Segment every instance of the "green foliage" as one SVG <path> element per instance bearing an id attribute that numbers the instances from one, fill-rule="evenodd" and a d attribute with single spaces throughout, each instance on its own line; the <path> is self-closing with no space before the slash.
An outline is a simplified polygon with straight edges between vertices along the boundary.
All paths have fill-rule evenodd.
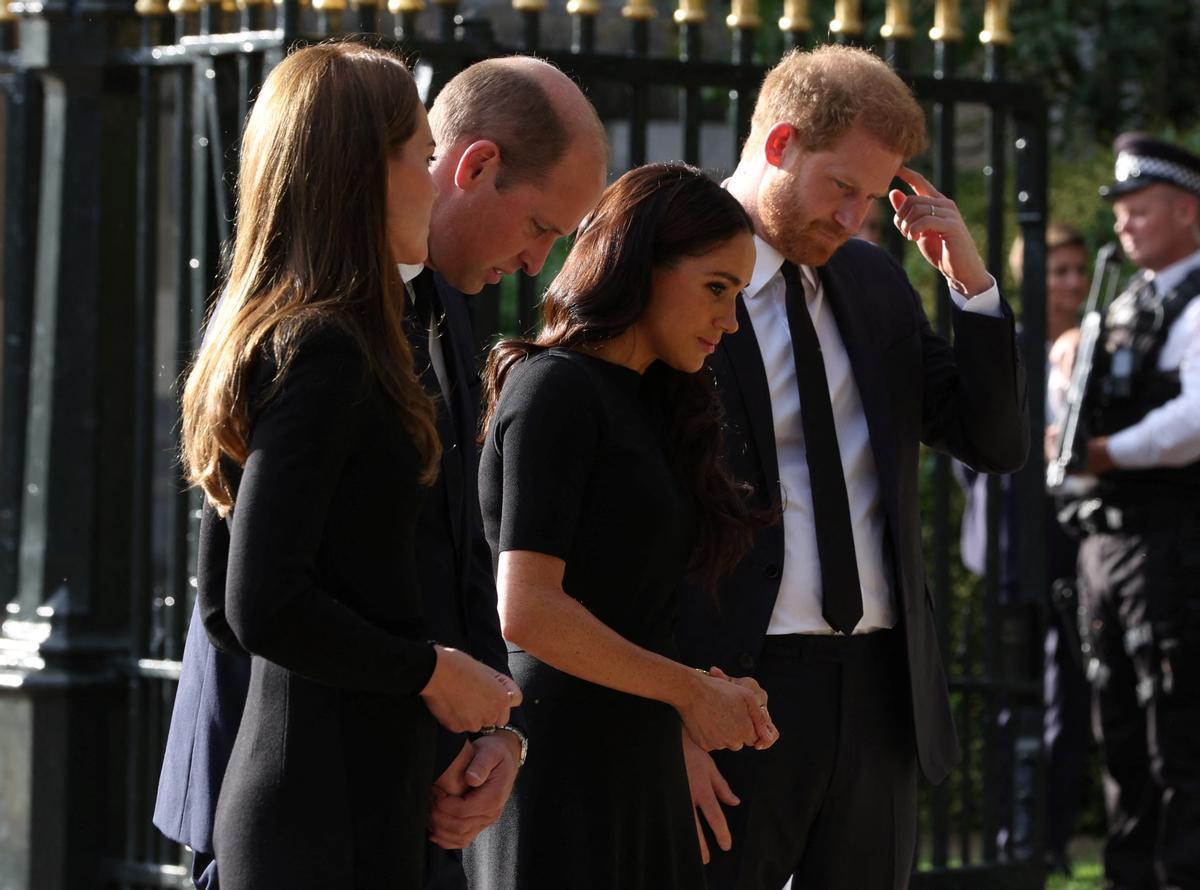
<path id="1" fill-rule="evenodd" d="M 1103 868 L 1099 862 L 1078 863 L 1071 876 L 1053 875 L 1048 878 L 1046 885 L 1046 890 L 1102 890 L 1104 883 Z"/>
<path id="2" fill-rule="evenodd" d="M 1130 129 L 1161 130 L 1169 125 L 1189 129 L 1200 120 L 1200 109 L 1195 100 L 1200 78 L 1200 55 L 1194 51 L 1200 40 L 1200 6 L 1176 0 L 1041 0 L 1035 3 L 1013 3 L 1010 24 L 1014 37 L 1011 71 L 1013 78 L 1041 83 L 1060 118 L 1060 143 L 1073 145 L 1106 144 L 1119 132 Z"/>

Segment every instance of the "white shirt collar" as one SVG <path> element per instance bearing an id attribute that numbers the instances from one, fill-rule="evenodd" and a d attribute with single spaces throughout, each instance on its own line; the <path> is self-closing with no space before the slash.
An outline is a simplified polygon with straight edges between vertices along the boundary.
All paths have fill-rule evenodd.
<path id="1" fill-rule="evenodd" d="M 403 280 L 406 284 L 414 280 L 425 268 L 424 264 L 409 264 L 401 263 L 397 265 Z"/>
<path id="2" fill-rule="evenodd" d="M 783 255 L 756 234 L 754 240 L 756 251 L 755 265 L 749 285 L 744 289 L 743 294 L 746 299 L 752 299 L 771 281 L 780 270 L 784 259 Z"/>
<path id="3" fill-rule="evenodd" d="M 754 238 L 756 250 L 756 260 L 750 283 L 743 291 L 744 299 L 754 299 L 762 290 L 780 271 L 785 258 L 781 253 L 756 234 Z M 806 299 L 811 300 L 819 287 L 819 279 L 816 272 L 812 267 L 800 265 L 798 269 L 804 282 Z"/>
<path id="4" fill-rule="evenodd" d="M 1149 280 L 1155 281 L 1155 290 L 1160 295 L 1168 293 L 1180 284 L 1192 269 L 1200 264 L 1200 249 L 1183 259 L 1149 276 Z"/>

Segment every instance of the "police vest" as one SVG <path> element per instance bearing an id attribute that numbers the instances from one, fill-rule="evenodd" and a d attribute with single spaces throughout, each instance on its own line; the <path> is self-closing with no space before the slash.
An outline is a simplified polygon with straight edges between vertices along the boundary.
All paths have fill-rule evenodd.
<path id="1" fill-rule="evenodd" d="M 1151 411 L 1181 394 L 1180 370 L 1163 371 L 1158 368 L 1158 359 L 1172 326 L 1192 299 L 1200 295 L 1200 268 L 1196 268 L 1170 293 L 1158 294 L 1148 287 L 1131 288 L 1114 300 L 1106 313 L 1087 398 L 1089 432 L 1095 436 L 1112 435 L 1139 422 Z M 1108 472 L 1101 477 L 1102 488 L 1121 498 L 1179 498 L 1183 489 L 1193 489 L 1188 496 L 1195 497 L 1195 488 L 1200 488 L 1200 460 L 1182 467 L 1155 467 L 1135 470 L 1121 469 Z"/>

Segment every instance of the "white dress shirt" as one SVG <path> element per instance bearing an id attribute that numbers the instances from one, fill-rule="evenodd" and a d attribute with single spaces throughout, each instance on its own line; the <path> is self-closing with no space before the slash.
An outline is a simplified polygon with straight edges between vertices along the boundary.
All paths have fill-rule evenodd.
<path id="1" fill-rule="evenodd" d="M 1109 437 L 1108 448 L 1112 460 L 1118 467 L 1136 469 L 1160 466 L 1180 467 L 1200 459 L 1200 298 L 1194 297 L 1172 325 L 1158 357 L 1158 369 L 1164 371 L 1179 370 L 1182 391 L 1180 395 L 1148 413 L 1141 421 Z M 1189 273 L 1200 264 L 1200 250 L 1149 277 L 1155 282 L 1157 292 L 1163 294 L 1178 286 Z"/>
<path id="2" fill-rule="evenodd" d="M 819 558 L 795 364 L 785 305 L 786 286 L 781 273 L 783 255 L 756 236 L 757 259 L 750 284 L 744 291 L 745 303 L 764 363 L 770 395 L 781 488 L 785 549 L 779 592 L 767 634 L 834 633 L 822 615 Z M 801 266 L 807 305 L 822 351 L 845 479 L 864 610 L 855 634 L 896 626 L 897 612 L 884 550 L 884 514 L 880 500 L 879 481 L 860 396 L 846 349 L 814 268 Z M 994 286 L 970 300 L 951 289 L 955 304 L 964 310 L 1000 316 L 999 292 Z"/>

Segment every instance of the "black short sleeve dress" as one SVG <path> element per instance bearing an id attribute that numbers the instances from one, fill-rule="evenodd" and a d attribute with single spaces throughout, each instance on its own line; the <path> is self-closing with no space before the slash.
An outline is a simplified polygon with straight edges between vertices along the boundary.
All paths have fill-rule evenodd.
<path id="1" fill-rule="evenodd" d="M 480 494 L 486 533 L 495 559 L 503 550 L 530 550 L 565 560 L 564 590 L 626 639 L 660 654 L 675 658 L 673 634 L 679 588 L 695 541 L 689 503 L 667 460 L 656 420 L 644 401 L 642 375 L 592 356 L 557 348 L 530 357 L 509 372 L 481 457 Z M 680 718 L 669 705 L 608 689 L 565 674 L 518 650 L 509 661 L 523 692 L 530 739 L 529 755 L 504 814 L 467 852 L 473 887 L 494 890 L 652 890 L 703 888 L 704 881 L 682 754 Z"/>

